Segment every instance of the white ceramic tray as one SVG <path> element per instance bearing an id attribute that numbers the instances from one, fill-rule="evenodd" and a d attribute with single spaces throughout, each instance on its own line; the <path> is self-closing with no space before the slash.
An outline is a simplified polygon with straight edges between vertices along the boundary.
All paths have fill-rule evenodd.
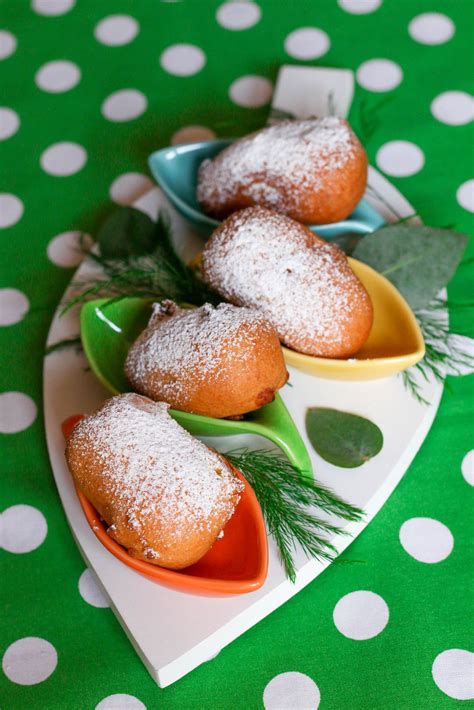
<path id="1" fill-rule="evenodd" d="M 161 687 L 171 684 L 200 664 L 214 657 L 222 648 L 289 599 L 321 573 L 327 564 L 307 560 L 301 551 L 297 557 L 297 580 L 294 585 L 287 581 L 274 544 L 270 539 L 268 578 L 263 588 L 252 594 L 230 597 L 203 597 L 173 590 L 148 580 L 124 565 L 104 548 L 89 528 L 81 509 L 65 461 L 61 422 L 71 414 L 94 411 L 108 395 L 87 369 L 83 355 L 66 348 L 47 356 L 44 362 L 44 406 L 46 433 L 51 465 L 63 506 L 76 541 L 88 565 L 95 570 L 116 615 L 152 676 Z M 431 427 L 442 394 L 442 384 L 425 382 L 423 394 L 431 402 L 430 406 L 419 405 L 406 391 L 400 377 L 359 383 L 322 380 L 291 369 L 290 375 L 292 387 L 284 386 L 282 396 L 305 441 L 304 418 L 307 406 L 330 406 L 365 416 L 377 423 L 384 433 L 384 447 L 378 456 L 357 469 L 341 469 L 321 460 L 308 444 L 316 477 L 346 499 L 364 509 L 367 515 L 363 523 L 347 525 L 353 537 L 342 536 L 333 541 L 341 552 L 370 522 L 400 481 Z M 202 248 L 202 242 L 172 209 L 158 188 L 153 189 L 135 204 L 154 218 L 160 208 L 166 208 L 172 218 L 176 243 L 181 254 L 187 259 Z M 372 168 L 366 198 L 390 222 L 415 211 L 393 186 Z M 50 344 L 78 333 L 78 314 L 72 312 L 61 319 L 57 311 L 47 340 Z M 214 439 L 213 444 L 222 451 L 241 445 L 262 445 L 258 438 L 246 436 Z M 93 268 L 85 262 L 74 277 L 82 278 Z"/>

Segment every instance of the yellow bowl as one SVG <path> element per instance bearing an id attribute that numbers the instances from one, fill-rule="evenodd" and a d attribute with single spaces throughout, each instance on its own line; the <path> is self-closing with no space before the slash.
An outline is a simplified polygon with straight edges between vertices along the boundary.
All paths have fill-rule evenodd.
<path id="1" fill-rule="evenodd" d="M 309 356 L 283 347 L 284 357 L 287 364 L 312 375 L 329 379 L 357 381 L 384 378 L 398 373 L 414 365 L 424 357 L 425 345 L 419 325 L 410 307 L 402 296 L 389 280 L 364 263 L 349 257 L 349 264 L 367 290 L 372 300 L 374 312 L 374 320 L 370 336 L 360 351 L 348 359 L 335 359 Z"/>

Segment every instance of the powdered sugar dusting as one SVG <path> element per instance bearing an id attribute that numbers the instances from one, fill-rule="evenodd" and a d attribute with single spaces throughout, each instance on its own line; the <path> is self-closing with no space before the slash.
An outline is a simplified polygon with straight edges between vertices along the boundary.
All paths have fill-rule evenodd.
<path id="1" fill-rule="evenodd" d="M 274 332 L 272 327 L 256 309 L 239 308 L 230 304 L 219 304 L 216 308 L 209 304 L 193 309 L 182 309 L 169 300 L 160 304 L 156 304 L 149 325 L 129 351 L 125 367 L 127 375 L 136 389 L 152 375 L 160 380 L 160 390 L 162 398 L 173 403 L 178 399 L 182 408 L 186 405 L 187 397 L 192 395 L 189 384 L 198 385 L 203 382 L 218 382 L 231 376 L 233 368 L 244 368 L 252 365 L 252 358 L 259 339 L 265 333 Z"/>
<path id="2" fill-rule="evenodd" d="M 353 324 L 353 317 L 356 310 L 365 306 L 371 311 L 370 300 L 365 290 L 348 265 L 345 255 L 336 247 L 315 236 L 304 226 L 287 217 L 259 207 L 253 207 L 233 214 L 214 233 L 203 252 L 203 273 L 205 280 L 225 298 L 234 303 L 258 308 L 272 323 L 282 341 L 291 348 L 314 355 L 335 356 L 334 351 L 343 348 Z"/>
<path id="3" fill-rule="evenodd" d="M 159 559 L 160 553 L 149 544 L 149 518 L 154 517 L 157 523 L 155 530 L 172 530 L 177 543 L 192 531 L 213 529 L 216 519 L 224 521 L 216 531 L 216 537 L 233 512 L 243 486 L 223 459 L 186 431 L 168 415 L 168 405 L 162 402 L 155 402 L 136 394 L 124 394 L 108 400 L 98 412 L 80 421 L 73 431 L 70 441 L 90 459 L 100 463 L 101 473 L 100 487 L 113 502 L 115 520 L 106 520 L 110 525 L 109 532 L 114 532 L 124 521 L 137 533 L 148 559 Z"/>
<path id="4" fill-rule="evenodd" d="M 309 187 L 313 192 L 317 192 L 325 175 L 341 168 L 354 156 L 354 150 L 357 140 L 346 121 L 338 117 L 330 116 L 324 118 L 281 122 L 240 139 L 223 151 L 213 160 L 204 161 L 199 169 L 197 197 L 207 211 L 218 213 L 237 193 L 257 204 L 286 213 L 300 207 L 300 203 L 306 199 L 305 188 Z"/>

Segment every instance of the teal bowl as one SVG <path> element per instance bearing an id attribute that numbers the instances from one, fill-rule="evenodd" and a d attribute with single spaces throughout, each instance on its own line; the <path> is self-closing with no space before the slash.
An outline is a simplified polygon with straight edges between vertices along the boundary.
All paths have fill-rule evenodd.
<path id="1" fill-rule="evenodd" d="M 156 181 L 173 205 L 181 214 L 198 228 L 200 232 L 208 236 L 220 223 L 203 212 L 197 200 L 196 192 L 198 168 L 205 159 L 211 159 L 233 142 L 233 138 L 200 142 L 164 148 L 151 154 L 148 160 L 150 169 Z M 366 200 L 362 199 L 348 218 L 332 224 L 316 225 L 308 225 L 310 229 L 325 239 L 330 240 L 348 233 L 364 235 L 381 227 L 385 222 L 381 215 L 368 204 Z"/>

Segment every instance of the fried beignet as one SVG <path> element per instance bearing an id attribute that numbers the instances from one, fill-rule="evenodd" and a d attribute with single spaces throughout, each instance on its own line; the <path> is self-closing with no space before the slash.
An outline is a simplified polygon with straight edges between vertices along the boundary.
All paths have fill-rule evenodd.
<path id="1" fill-rule="evenodd" d="M 219 418 L 240 415 L 259 408 L 273 400 L 277 390 L 284 385 L 288 377 L 278 336 L 273 327 L 258 311 L 222 303 L 216 307 L 208 304 L 195 309 L 182 309 L 169 300 L 160 304 L 156 304 L 148 326 L 132 346 L 126 359 L 125 372 L 133 389 L 155 400 L 165 401 L 177 409 Z"/>
<path id="2" fill-rule="evenodd" d="M 232 515 L 239 500 L 243 486 L 225 459 L 192 436 L 170 417 L 167 404 L 150 400 L 140 395 L 129 393 L 109 399 L 97 412 L 81 420 L 74 428 L 67 442 L 66 454 L 68 465 L 77 485 L 109 526 L 108 534 L 137 558 L 169 569 L 182 569 L 198 561 L 211 547 Z"/>
<path id="3" fill-rule="evenodd" d="M 367 158 L 364 149 L 346 121 L 334 116 L 324 118 L 281 122 L 237 140 L 211 160 L 206 160 L 201 164 L 198 175 L 197 197 L 206 213 L 221 220 L 236 210 L 255 205 L 269 208 L 308 224 L 325 224 L 345 219 L 353 210 L 364 194 L 367 180 Z"/>
<path id="4" fill-rule="evenodd" d="M 288 347 L 305 354 L 324 357 L 343 358 L 355 354 L 368 338 L 373 320 L 372 302 L 365 288 L 351 269 L 344 253 L 336 246 L 328 243 L 294 220 L 267 209 L 253 207 L 233 214 L 216 229 L 204 248 L 202 260 L 202 274 L 205 281 L 227 300 L 235 304 L 259 309 L 275 328 L 282 342 Z"/>

